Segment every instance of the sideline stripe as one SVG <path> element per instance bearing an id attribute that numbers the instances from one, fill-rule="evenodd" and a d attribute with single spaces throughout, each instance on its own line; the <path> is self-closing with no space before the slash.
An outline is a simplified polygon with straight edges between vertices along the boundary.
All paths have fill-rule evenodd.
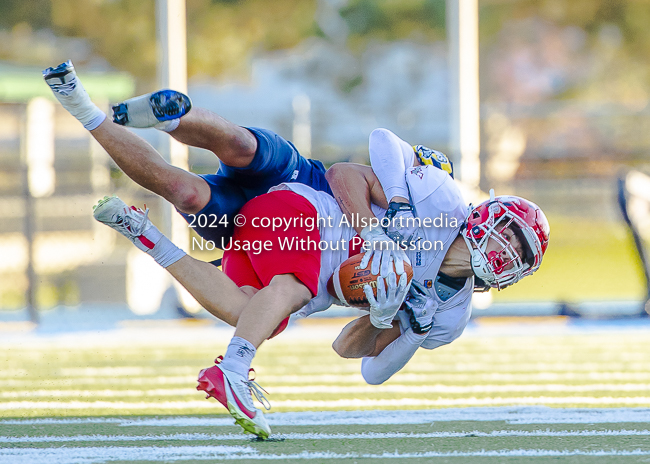
<path id="1" fill-rule="evenodd" d="M 352 409 L 369 408 L 416 407 L 498 406 L 533 405 L 609 405 L 650 406 L 650 397 L 551 397 L 539 396 L 541 397 L 479 398 L 458 398 L 454 399 L 442 398 L 433 400 L 420 398 L 379 399 L 346 399 L 326 401 L 320 400 L 297 400 L 271 401 L 276 408 L 299 409 L 337 409 L 348 408 Z M 0 403 L 0 411 L 39 410 L 97 410 L 101 409 L 126 410 L 183 410 L 188 408 L 206 410 L 221 411 L 217 403 L 210 401 L 157 401 L 153 398 L 151 402 L 93 401 L 84 402 L 80 401 L 17 401 Z"/>
<path id="2" fill-rule="evenodd" d="M 33 448 L 0 450 L 0 461 L 16 463 L 16 458 L 20 458 L 21 463 L 32 463 L 55 462 L 59 464 L 82 464 L 94 462 L 98 460 L 143 461 L 214 460 L 280 460 L 285 461 L 291 459 L 347 459 L 351 458 L 392 459 L 439 457 L 512 457 L 535 456 L 650 456 L 650 451 L 638 449 L 632 450 L 595 450 L 585 451 L 576 449 L 569 450 L 527 449 L 465 452 L 455 451 L 450 452 L 398 453 L 369 454 L 349 453 L 341 454 L 329 452 L 304 452 L 293 454 L 262 454 L 252 447 L 212 446 L 180 446 L 178 447 L 113 447 L 101 448 L 97 447 L 87 448 Z M 2 460 L 8 457 L 14 461 Z"/>
<path id="3" fill-rule="evenodd" d="M 589 409 L 536 407 L 503 407 L 453 408 L 433 410 L 393 410 L 387 411 L 375 410 L 300 412 L 272 413 L 265 415 L 270 425 L 275 426 L 351 425 L 426 424 L 436 422 L 469 421 L 502 421 L 513 424 L 544 424 L 625 423 L 650 423 L 650 408 L 597 408 Z M 171 417 L 136 419 L 102 418 L 55 418 L 33 419 L 14 419 L 0 420 L 0 425 L 43 425 L 107 423 L 129 426 L 198 427 L 233 426 L 233 419 L 225 414 L 223 417 Z"/>
<path id="4" fill-rule="evenodd" d="M 489 438 L 498 437 L 558 437 L 613 436 L 650 436 L 650 430 L 624 430 L 580 431 L 530 431 L 508 430 L 493 431 L 488 433 L 479 431 L 463 432 L 402 433 L 398 432 L 386 433 L 335 434 L 315 433 L 285 433 L 271 435 L 275 439 L 298 440 L 363 439 L 420 438 L 448 438 L 481 437 Z M 91 442 L 156 441 L 170 440 L 177 441 L 225 441 L 229 440 L 250 441 L 252 436 L 243 434 L 231 434 L 219 435 L 215 434 L 193 433 L 194 434 L 150 435 L 125 436 L 95 435 L 61 436 L 24 436 L 18 437 L 0 436 L 0 443 L 32 443 Z"/>

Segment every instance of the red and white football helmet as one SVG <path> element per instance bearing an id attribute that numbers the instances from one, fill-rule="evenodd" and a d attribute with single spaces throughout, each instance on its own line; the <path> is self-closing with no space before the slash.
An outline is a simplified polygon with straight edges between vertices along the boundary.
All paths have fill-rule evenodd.
<path id="1" fill-rule="evenodd" d="M 471 210 L 464 229 L 461 233 L 471 253 L 471 265 L 476 276 L 488 285 L 499 290 L 515 283 L 538 269 L 548 245 L 550 227 L 546 217 L 542 211 L 536 204 L 516 196 L 502 196 L 494 197 L 494 191 L 490 189 L 490 200 L 483 202 Z M 506 237 L 502 233 L 507 227 L 520 239 L 524 256 L 520 256 Z M 490 239 L 495 241 L 500 247 L 500 251 L 486 251 Z"/>

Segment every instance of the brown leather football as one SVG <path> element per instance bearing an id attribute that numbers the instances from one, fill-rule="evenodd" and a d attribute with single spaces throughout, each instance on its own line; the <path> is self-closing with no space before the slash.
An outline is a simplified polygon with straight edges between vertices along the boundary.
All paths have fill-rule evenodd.
<path id="1" fill-rule="evenodd" d="M 348 305 L 360 308 L 368 308 L 369 304 L 367 299 L 363 290 L 364 285 L 369 284 L 373 289 L 373 293 L 376 298 L 376 280 L 377 276 L 371 274 L 371 263 L 364 269 L 360 269 L 359 265 L 365 253 L 360 253 L 349 258 L 338 266 L 328 281 L 327 286 L 328 293 L 341 301 L 345 301 Z M 404 266 L 407 276 L 409 284 L 413 276 L 413 268 L 405 261 Z"/>

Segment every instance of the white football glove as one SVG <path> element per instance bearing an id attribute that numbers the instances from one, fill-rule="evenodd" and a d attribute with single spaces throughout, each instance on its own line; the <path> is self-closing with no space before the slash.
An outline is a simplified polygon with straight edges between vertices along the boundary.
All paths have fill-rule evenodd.
<path id="1" fill-rule="evenodd" d="M 390 238 L 379 228 L 373 228 L 366 226 L 360 233 L 361 238 L 369 243 L 369 249 L 365 253 L 360 265 L 360 269 L 366 269 L 372 259 L 371 272 L 374 275 L 379 275 L 384 278 L 388 277 L 389 273 L 394 271 L 390 263 L 394 263 L 396 273 L 401 276 L 405 273 L 404 268 L 404 262 L 411 264 L 409 259 L 404 250 L 395 242 Z"/>
<path id="2" fill-rule="evenodd" d="M 392 327 L 392 322 L 397 312 L 401 306 L 408 292 L 407 275 L 403 273 L 398 284 L 395 272 L 389 272 L 387 279 L 388 289 L 385 288 L 384 278 L 377 276 L 377 298 L 375 299 L 371 286 L 367 284 L 364 287 L 364 292 L 370 304 L 370 320 L 373 326 L 382 329 L 388 329 Z"/>
<path id="3" fill-rule="evenodd" d="M 432 328 L 433 318 L 438 307 L 436 300 L 430 296 L 429 292 L 419 282 L 412 280 L 409 294 L 409 298 L 405 303 L 406 307 L 406 312 L 409 316 L 410 325 L 414 333 L 421 334 L 427 333 Z"/>

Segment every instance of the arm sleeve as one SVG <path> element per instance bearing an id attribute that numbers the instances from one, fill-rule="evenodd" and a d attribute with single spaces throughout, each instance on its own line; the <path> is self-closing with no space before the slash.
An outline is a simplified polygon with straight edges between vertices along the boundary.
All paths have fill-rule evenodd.
<path id="1" fill-rule="evenodd" d="M 403 334 L 385 348 L 380 354 L 375 357 L 366 357 L 362 359 L 361 372 L 364 379 L 368 384 L 377 385 L 384 382 L 406 365 L 411 358 L 426 338 L 426 334 L 422 335 L 416 335 L 409 327 Z"/>
<path id="2" fill-rule="evenodd" d="M 374 130 L 370 135 L 369 140 L 369 151 L 371 166 L 373 170 L 380 182 L 388 202 L 397 195 L 405 198 L 409 198 L 409 193 L 405 177 L 406 169 L 412 167 L 414 162 L 414 148 L 390 131 L 386 129 L 379 128 Z"/>

